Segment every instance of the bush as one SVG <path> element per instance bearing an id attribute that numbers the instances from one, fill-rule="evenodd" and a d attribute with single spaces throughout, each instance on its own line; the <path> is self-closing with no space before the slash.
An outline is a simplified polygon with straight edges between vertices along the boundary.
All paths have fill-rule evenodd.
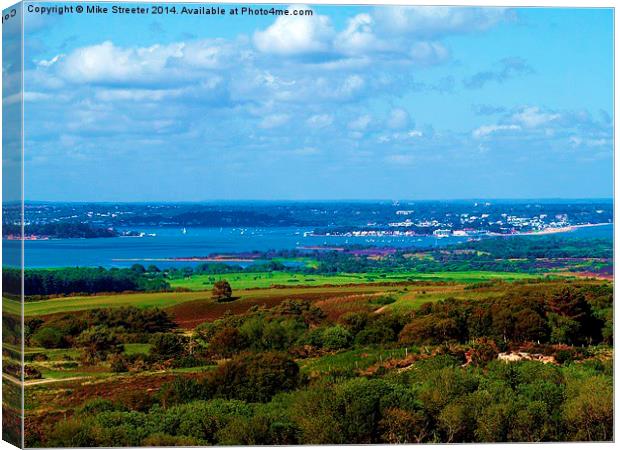
<path id="1" fill-rule="evenodd" d="M 352 341 L 353 337 L 350 332 L 340 325 L 335 325 L 337 326 L 330 327 L 324 330 L 322 334 L 322 341 L 323 347 L 329 350 L 337 350 L 349 347 Z"/>
<path id="2" fill-rule="evenodd" d="M 199 440 L 193 437 L 181 436 L 173 436 L 163 433 L 155 433 L 142 440 L 141 446 L 152 447 L 159 447 L 182 446 L 188 447 L 189 446 L 199 446 L 204 443 Z"/>
<path id="3" fill-rule="evenodd" d="M 209 398 L 209 394 L 204 384 L 193 379 L 182 377 L 177 377 L 171 382 L 163 384 L 158 393 L 158 397 L 159 401 L 164 408 L 174 405 L 185 403 L 196 400 Z"/>
<path id="4" fill-rule="evenodd" d="M 165 359 L 178 358 L 185 354 L 187 339 L 186 337 L 172 333 L 157 333 L 152 336 L 150 342 L 151 346 L 150 350 L 150 354 L 156 358 L 161 359 Z"/>
<path id="5" fill-rule="evenodd" d="M 108 357 L 110 364 L 112 372 L 118 373 L 127 372 L 128 368 L 127 362 L 124 357 L 120 354 L 113 354 Z"/>
<path id="6" fill-rule="evenodd" d="M 45 326 L 40 328 L 33 334 L 31 338 L 31 342 L 37 345 L 47 349 L 54 348 L 61 348 L 66 346 L 66 342 L 63 335 L 61 331 L 53 327 Z"/>
<path id="7" fill-rule="evenodd" d="M 240 355 L 220 366 L 213 372 L 209 374 L 207 381 L 209 391 L 215 396 L 231 399 L 235 398 L 249 402 L 265 402 L 278 392 L 295 390 L 301 382 L 299 367 L 295 361 L 285 354 L 273 352 Z"/>
<path id="8" fill-rule="evenodd" d="M 208 348 L 209 352 L 217 356 L 228 357 L 244 349 L 247 345 L 247 341 L 244 335 L 243 336 L 237 328 L 229 327 L 225 327 L 215 333 L 208 342 Z"/>

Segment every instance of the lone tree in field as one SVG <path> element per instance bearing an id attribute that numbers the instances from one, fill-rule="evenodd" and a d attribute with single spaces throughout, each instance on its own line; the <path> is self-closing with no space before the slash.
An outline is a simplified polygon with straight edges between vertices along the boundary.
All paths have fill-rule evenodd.
<path id="1" fill-rule="evenodd" d="M 213 287 L 212 291 L 212 295 L 215 300 L 219 302 L 228 301 L 232 299 L 232 289 L 229 283 L 225 280 L 221 280 L 216 282 Z"/>

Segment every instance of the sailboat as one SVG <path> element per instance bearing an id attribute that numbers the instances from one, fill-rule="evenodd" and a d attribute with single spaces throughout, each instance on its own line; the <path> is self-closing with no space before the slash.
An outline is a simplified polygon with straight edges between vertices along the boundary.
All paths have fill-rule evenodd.
<path id="1" fill-rule="evenodd" d="M 182 234 L 186 234 L 187 232 L 186 228 L 185 227 L 181 230 Z"/>

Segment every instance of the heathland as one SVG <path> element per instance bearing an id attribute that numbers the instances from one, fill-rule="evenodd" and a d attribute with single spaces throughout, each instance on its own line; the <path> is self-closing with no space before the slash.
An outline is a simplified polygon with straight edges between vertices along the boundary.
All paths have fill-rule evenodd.
<path id="1" fill-rule="evenodd" d="M 613 297 L 611 240 L 532 237 L 484 240 L 431 249 L 342 248 L 331 250 L 269 252 L 258 256 L 255 263 L 244 267 L 229 262 L 174 269 L 138 265 L 123 269 L 85 268 L 32 269 L 25 272 L 26 446 L 99 446 L 352 443 L 551 441 L 613 439 Z M 5 385 L 20 376 L 18 363 L 20 324 L 15 318 L 22 306 L 8 294 L 3 306 Z M 4 286 L 15 286 L 20 273 L 4 270 Z"/>

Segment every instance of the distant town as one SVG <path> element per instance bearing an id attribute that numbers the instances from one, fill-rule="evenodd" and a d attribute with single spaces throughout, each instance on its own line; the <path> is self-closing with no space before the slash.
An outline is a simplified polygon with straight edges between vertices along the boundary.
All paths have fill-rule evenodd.
<path id="1" fill-rule="evenodd" d="M 152 229 L 178 227 L 181 231 L 193 227 L 250 228 L 296 227 L 302 229 L 306 236 L 434 236 L 438 238 L 453 236 L 470 237 L 519 234 L 546 234 L 565 231 L 579 227 L 613 223 L 613 204 L 610 200 L 539 201 L 463 201 L 317 202 L 235 202 L 134 204 L 88 203 L 29 203 L 25 204 L 24 234 L 26 239 L 133 237 L 148 237 L 156 235 Z M 8 239 L 20 237 L 19 207 L 4 205 L 3 236 Z"/>

